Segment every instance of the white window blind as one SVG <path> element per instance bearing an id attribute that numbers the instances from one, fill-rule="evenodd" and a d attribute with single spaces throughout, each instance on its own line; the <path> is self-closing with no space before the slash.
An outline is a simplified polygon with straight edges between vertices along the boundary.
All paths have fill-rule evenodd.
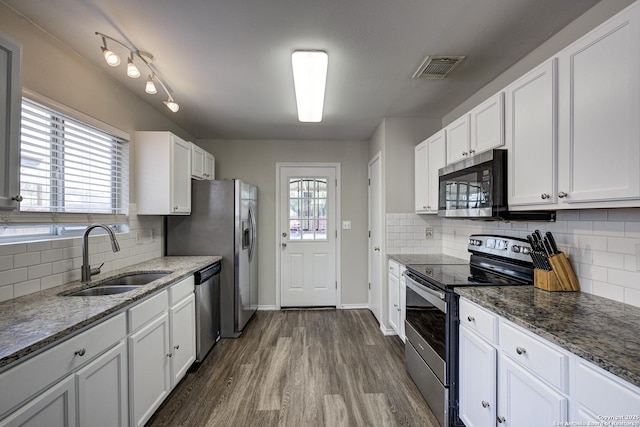
<path id="1" fill-rule="evenodd" d="M 20 193 L 23 199 L 20 205 L 20 214 L 12 219 L 18 222 L 43 223 L 39 220 L 47 213 L 51 223 L 86 223 L 98 220 L 112 222 L 125 222 L 128 211 L 128 141 L 23 97 L 22 110 L 20 183 Z"/>

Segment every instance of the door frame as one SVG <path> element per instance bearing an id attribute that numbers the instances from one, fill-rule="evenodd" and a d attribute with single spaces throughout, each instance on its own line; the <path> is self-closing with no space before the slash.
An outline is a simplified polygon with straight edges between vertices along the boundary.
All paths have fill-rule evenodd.
<path id="1" fill-rule="evenodd" d="M 371 196 L 372 189 L 370 184 L 371 170 L 372 165 L 377 161 L 379 162 L 380 172 L 379 195 L 380 201 L 380 224 L 378 224 L 380 227 L 380 250 L 381 262 L 379 266 L 379 276 L 380 280 L 379 287 L 379 298 L 380 304 L 379 313 L 380 319 L 376 318 L 382 326 L 383 320 L 385 302 L 383 298 L 383 285 L 386 284 L 384 263 L 386 251 L 386 244 L 384 212 L 383 187 L 384 183 L 383 176 L 383 155 L 380 150 L 368 161 L 368 177 L 369 181 L 368 190 L 368 228 L 369 232 L 373 230 Z M 372 274 L 373 264 L 372 260 L 373 250 L 371 237 L 369 234 L 368 243 L 368 253 L 367 257 L 368 261 L 368 281 L 369 285 L 368 298 L 368 306 L 371 311 L 371 294 L 372 290 L 370 286 Z"/>
<path id="2" fill-rule="evenodd" d="M 283 167 L 321 168 L 334 168 L 336 180 L 335 195 L 335 212 L 336 236 L 335 257 L 336 275 L 335 279 L 336 283 L 336 308 L 342 308 L 341 295 L 341 208 L 341 163 L 307 162 L 276 162 L 276 182 L 275 211 L 276 229 L 274 246 L 276 255 L 275 260 L 276 281 L 275 286 L 276 297 L 275 310 L 281 310 L 281 256 L 280 237 L 282 232 L 281 227 L 281 191 L 280 172 Z"/>

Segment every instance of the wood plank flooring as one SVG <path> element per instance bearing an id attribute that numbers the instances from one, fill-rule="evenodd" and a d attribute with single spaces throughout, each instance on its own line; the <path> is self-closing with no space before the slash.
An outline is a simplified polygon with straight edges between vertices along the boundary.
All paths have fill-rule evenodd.
<path id="1" fill-rule="evenodd" d="M 222 339 L 201 365 L 191 370 L 146 425 L 151 427 L 170 426 L 407 426 L 437 427 L 438 423 L 407 373 L 404 364 L 404 347 L 397 337 L 383 336 L 370 310 L 287 310 L 258 312 L 246 327 L 241 339 Z"/>

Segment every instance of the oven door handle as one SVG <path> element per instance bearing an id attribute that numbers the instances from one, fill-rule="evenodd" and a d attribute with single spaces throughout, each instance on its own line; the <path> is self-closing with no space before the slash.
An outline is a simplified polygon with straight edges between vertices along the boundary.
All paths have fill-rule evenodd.
<path id="1" fill-rule="evenodd" d="M 446 307 L 445 296 L 443 293 L 435 291 L 431 289 L 421 285 L 417 282 L 412 279 L 407 275 L 405 275 L 406 280 L 405 282 L 407 287 L 437 308 L 444 313 L 447 313 Z"/>

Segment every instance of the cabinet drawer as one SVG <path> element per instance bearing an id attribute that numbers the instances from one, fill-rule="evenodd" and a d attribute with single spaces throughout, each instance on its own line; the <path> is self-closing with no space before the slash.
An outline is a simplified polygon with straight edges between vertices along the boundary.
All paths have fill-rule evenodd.
<path id="1" fill-rule="evenodd" d="M 169 289 L 169 305 L 173 305 L 175 304 L 194 292 L 194 276 L 192 275 L 173 285 Z"/>
<path id="2" fill-rule="evenodd" d="M 125 314 L 122 313 L 93 327 L 85 332 L 73 337 L 1 374 L 0 381 L 4 386 L 0 388 L 0 417 L 19 404 L 85 363 L 97 356 L 126 336 L 126 325 Z"/>
<path id="3" fill-rule="evenodd" d="M 144 301 L 128 310 L 129 320 L 129 331 L 131 332 L 135 330 L 168 309 L 168 293 L 166 290 Z"/>
<path id="4" fill-rule="evenodd" d="M 591 364 L 583 359 L 577 358 L 576 369 L 576 395 L 579 412 L 586 412 L 597 419 L 602 421 L 602 417 L 617 415 L 622 417 L 627 416 L 639 416 L 638 409 L 640 405 L 640 388 L 633 385 Z M 639 420 L 631 418 L 627 419 L 620 418 L 620 422 L 628 421 L 638 423 Z"/>
<path id="5" fill-rule="evenodd" d="M 477 305 L 461 297 L 459 307 L 460 319 L 460 323 L 465 325 L 492 343 L 497 344 L 498 340 L 498 319 L 496 315 Z"/>
<path id="6" fill-rule="evenodd" d="M 542 339 L 533 335 L 517 326 L 507 321 L 503 320 L 500 324 L 500 332 L 501 349 L 503 353 L 508 354 L 511 358 L 537 375 L 562 392 L 568 392 L 568 363 L 569 359 L 567 354 L 552 347 Z"/>
<path id="7" fill-rule="evenodd" d="M 399 277 L 400 269 L 400 264 L 395 261 L 391 260 L 389 260 L 388 265 L 389 270 L 389 274 L 391 274 L 396 277 Z"/>

